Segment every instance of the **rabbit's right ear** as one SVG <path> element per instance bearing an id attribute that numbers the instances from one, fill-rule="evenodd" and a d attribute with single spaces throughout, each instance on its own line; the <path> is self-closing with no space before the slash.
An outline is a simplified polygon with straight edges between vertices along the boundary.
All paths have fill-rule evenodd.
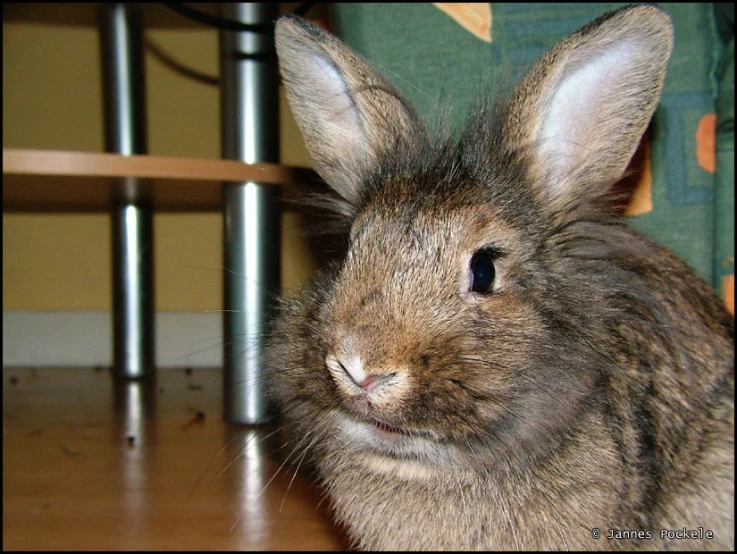
<path id="1" fill-rule="evenodd" d="M 282 77 L 291 108 L 302 133 L 316 170 L 326 182 L 354 206 L 359 198 L 362 184 L 383 153 L 396 152 L 401 148 L 410 148 L 427 137 L 426 129 L 414 109 L 390 83 L 358 55 L 336 38 L 301 18 L 291 16 L 278 19 L 276 26 L 275 39 Z"/>

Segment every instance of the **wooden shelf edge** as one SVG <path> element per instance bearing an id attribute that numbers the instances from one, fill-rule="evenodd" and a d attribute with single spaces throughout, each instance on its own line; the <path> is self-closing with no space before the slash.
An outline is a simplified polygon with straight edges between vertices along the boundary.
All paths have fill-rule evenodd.
<path id="1" fill-rule="evenodd" d="M 126 177 L 138 178 L 149 192 L 147 197 L 156 211 L 212 211 L 222 209 L 222 184 L 230 182 L 251 182 L 272 186 L 279 186 L 285 209 L 291 210 L 303 195 L 326 190 L 324 184 L 313 170 L 267 163 L 247 164 L 237 161 L 136 155 L 126 156 L 116 154 L 42 150 L 3 149 L 3 212 L 84 212 L 109 210 L 118 200 Z"/>
<path id="2" fill-rule="evenodd" d="M 92 177 L 133 177 L 163 179 L 184 179 L 234 182 L 251 181 L 265 184 L 286 186 L 313 181 L 317 179 L 315 172 L 307 168 L 292 167 L 269 163 L 247 164 L 239 161 L 138 155 L 127 156 L 117 154 L 68 151 L 19 149 L 3 148 L 3 174 Z"/>

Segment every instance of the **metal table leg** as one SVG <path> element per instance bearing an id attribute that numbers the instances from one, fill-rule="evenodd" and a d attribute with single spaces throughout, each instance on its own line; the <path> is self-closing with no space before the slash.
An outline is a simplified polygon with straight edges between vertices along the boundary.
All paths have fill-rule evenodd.
<path id="1" fill-rule="evenodd" d="M 152 374 L 155 364 L 153 252 L 153 216 L 146 184 L 131 178 L 122 180 L 116 192 L 118 200 L 112 211 L 112 239 L 114 373 L 122 378 L 141 378 Z M 140 15 L 137 6 L 123 3 L 109 3 L 100 5 L 100 37 L 104 92 L 105 151 L 128 155 L 147 153 L 147 126 L 145 96 L 145 78 Z"/>
<path id="2" fill-rule="evenodd" d="M 281 219 L 278 188 L 252 182 L 224 184 L 224 418 L 230 422 L 248 424 L 263 423 L 271 417 L 272 411 L 267 402 L 264 388 L 263 340 L 280 286 Z M 223 157 L 248 163 L 279 162 L 278 72 L 272 33 L 263 33 L 220 31 L 221 71 L 221 109 Z M 278 15 L 276 3 L 225 3 L 223 7 L 223 17 L 251 24 L 272 23 Z"/>

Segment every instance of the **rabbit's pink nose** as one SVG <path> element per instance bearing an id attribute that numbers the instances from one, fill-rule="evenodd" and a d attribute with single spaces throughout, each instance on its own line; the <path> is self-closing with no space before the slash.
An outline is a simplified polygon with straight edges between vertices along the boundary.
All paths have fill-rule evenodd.
<path id="1" fill-rule="evenodd" d="M 343 356 L 339 359 L 336 355 L 330 354 L 326 358 L 326 365 L 332 376 L 338 383 L 342 385 L 347 393 L 352 395 L 357 393 L 367 395 L 374 393 L 391 384 L 398 384 L 402 379 L 398 372 L 379 373 L 375 372 L 371 373 L 367 372 L 363 362 L 358 356 Z"/>
<path id="2" fill-rule="evenodd" d="M 388 374 L 372 374 L 365 377 L 364 379 L 357 383 L 364 392 L 368 393 L 392 381 L 397 373 L 393 372 Z"/>

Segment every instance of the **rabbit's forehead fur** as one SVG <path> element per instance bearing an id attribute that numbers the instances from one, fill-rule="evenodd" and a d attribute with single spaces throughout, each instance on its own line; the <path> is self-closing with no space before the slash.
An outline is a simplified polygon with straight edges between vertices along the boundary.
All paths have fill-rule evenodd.
<path id="1" fill-rule="evenodd" d="M 509 226 L 533 229 L 541 226 L 538 221 L 546 199 L 537 194 L 536 188 L 529 183 L 532 172 L 524 148 L 511 149 L 504 141 L 505 131 L 504 126 L 509 114 L 509 107 L 505 97 L 499 96 L 494 100 L 478 99 L 467 117 L 467 123 L 461 135 L 444 130 L 441 123 L 435 131 L 414 136 L 410 143 L 396 143 L 386 140 L 392 146 L 378 150 L 375 164 L 362 183 L 360 196 L 353 206 L 354 219 L 353 228 L 360 224 L 367 213 L 374 214 L 387 223 L 405 225 L 410 221 L 420 221 L 430 228 L 451 223 L 458 226 L 481 216 L 485 223 L 495 219 L 505 218 Z"/>
<path id="2" fill-rule="evenodd" d="M 427 144 L 423 153 L 391 157 L 381 164 L 366 185 L 362 204 L 350 227 L 350 244 L 347 257 L 336 280 L 333 317 L 343 317 L 343 327 L 361 327 L 360 319 L 381 323 L 376 332 L 386 332 L 388 343 L 399 329 L 417 328 L 419 338 L 428 325 L 447 326 L 450 322 L 442 314 L 461 316 L 469 283 L 469 262 L 475 251 L 487 247 L 510 253 L 499 268 L 499 279 L 512 272 L 516 263 L 532 255 L 535 249 L 535 219 L 541 216 L 532 199 L 518 190 L 522 179 L 514 167 L 502 168 L 502 163 L 485 156 L 483 165 L 477 159 L 467 165 L 470 154 L 463 154 L 462 143 L 453 146 Z M 477 169 L 492 166 L 490 173 Z"/>
<path id="3" fill-rule="evenodd" d="M 335 293 L 336 303 L 344 308 L 347 327 L 361 327 L 360 319 L 383 322 L 380 327 L 391 336 L 396 330 L 387 329 L 384 322 L 392 322 L 392 327 L 417 327 L 420 336 L 429 323 L 442 327 L 449 323 L 446 317 L 437 318 L 441 311 L 457 315 L 465 302 L 463 295 L 468 289 L 469 262 L 474 252 L 486 246 L 519 254 L 525 250 L 520 233 L 500 218 L 496 209 L 490 205 L 451 208 L 446 206 L 441 210 L 388 206 L 364 210 L 354 222 L 351 231 L 351 242 L 347 257 L 337 278 Z M 514 260 L 507 258 L 507 265 Z M 455 306 L 449 311 L 449 303 Z"/>

